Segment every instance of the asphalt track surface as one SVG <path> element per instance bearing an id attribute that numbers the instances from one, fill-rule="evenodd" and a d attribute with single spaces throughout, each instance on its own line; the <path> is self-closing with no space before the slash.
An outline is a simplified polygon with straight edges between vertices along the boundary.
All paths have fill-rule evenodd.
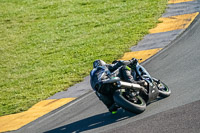
<path id="1" fill-rule="evenodd" d="M 144 63 L 143 66 L 149 71 L 151 75 L 164 81 L 172 90 L 172 94 L 170 97 L 163 99 L 157 99 L 159 100 L 148 105 L 144 113 L 137 115 L 120 109 L 117 114 L 113 115 L 109 113 L 104 105 L 98 99 L 93 92 L 90 92 L 68 104 L 51 112 L 48 114 L 34 121 L 14 132 L 25 133 L 33 133 L 48 132 L 52 133 L 89 132 L 93 133 L 96 132 L 120 133 L 125 132 L 155 133 L 159 132 L 196 133 L 200 133 L 200 61 L 200 21 L 199 16 L 188 29 L 173 43 L 165 48 L 159 53 Z"/>

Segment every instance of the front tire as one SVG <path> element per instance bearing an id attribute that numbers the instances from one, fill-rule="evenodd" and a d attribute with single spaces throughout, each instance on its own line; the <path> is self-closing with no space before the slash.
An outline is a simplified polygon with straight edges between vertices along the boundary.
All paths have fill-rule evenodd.
<path id="1" fill-rule="evenodd" d="M 127 97 L 125 92 L 122 91 L 122 89 L 118 89 L 120 90 L 116 90 L 113 96 L 114 100 L 116 103 L 118 105 L 124 109 L 131 112 L 138 114 L 144 112 L 146 108 L 146 102 L 141 98 L 143 97 L 137 96 L 133 98 L 136 100 L 138 101 L 134 103 L 135 102 L 131 101 L 133 100 Z"/>
<path id="2" fill-rule="evenodd" d="M 155 79 L 153 79 L 157 86 L 159 91 L 159 96 L 164 98 L 169 97 L 171 93 L 171 89 L 169 89 L 167 85 L 161 81 L 158 82 L 158 80 L 154 78 Z"/>

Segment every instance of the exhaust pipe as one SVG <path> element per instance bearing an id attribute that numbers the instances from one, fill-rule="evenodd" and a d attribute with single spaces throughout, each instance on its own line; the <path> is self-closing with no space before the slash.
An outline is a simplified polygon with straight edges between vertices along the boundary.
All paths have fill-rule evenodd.
<path id="1" fill-rule="evenodd" d="M 120 81 L 117 82 L 118 85 L 117 86 L 121 88 L 129 88 L 142 89 L 142 88 L 143 87 L 138 84 L 131 83 Z"/>

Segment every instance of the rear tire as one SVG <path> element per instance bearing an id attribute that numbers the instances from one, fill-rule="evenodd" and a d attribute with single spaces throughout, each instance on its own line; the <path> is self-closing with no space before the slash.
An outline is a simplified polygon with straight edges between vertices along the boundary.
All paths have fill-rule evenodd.
<path id="1" fill-rule="evenodd" d="M 137 103 L 135 103 L 129 99 L 125 96 L 125 92 L 124 92 L 120 89 L 118 90 L 116 90 L 113 96 L 114 100 L 116 103 L 118 105 L 124 109 L 131 112 L 138 114 L 144 112 L 146 108 L 146 102 L 142 99 L 143 98 L 139 96 L 133 97 L 137 99 Z"/>

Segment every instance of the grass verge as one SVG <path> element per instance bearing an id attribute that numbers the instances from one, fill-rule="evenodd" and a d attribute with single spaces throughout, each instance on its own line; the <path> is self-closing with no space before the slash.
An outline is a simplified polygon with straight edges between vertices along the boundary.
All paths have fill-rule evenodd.
<path id="1" fill-rule="evenodd" d="M 121 57 L 123 53 L 129 51 L 129 48 L 137 43 L 144 35 L 148 34 L 148 30 L 156 25 L 158 19 L 165 10 L 167 4 L 167 0 L 1 0 L 0 3 L 0 75 L 0 116 L 20 112 L 26 110 L 34 104 L 50 96 L 71 86 L 75 83 L 80 81 L 87 75 L 92 68 L 92 62 L 96 59 L 102 59 L 109 63 L 113 60 Z"/>

